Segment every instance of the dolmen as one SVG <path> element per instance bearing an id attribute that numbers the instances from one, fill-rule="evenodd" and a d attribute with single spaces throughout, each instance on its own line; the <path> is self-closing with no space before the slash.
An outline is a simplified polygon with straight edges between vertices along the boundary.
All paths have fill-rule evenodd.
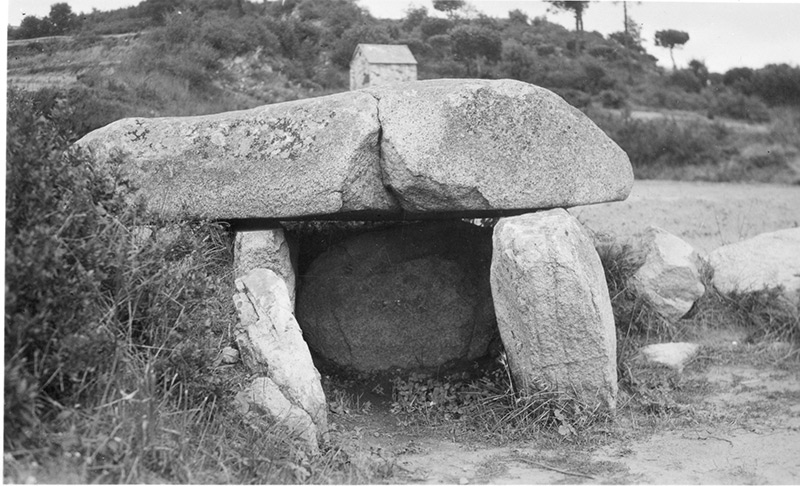
<path id="1" fill-rule="evenodd" d="M 268 414 L 282 421 L 315 446 L 327 429 L 325 397 L 308 347 L 335 363 L 365 371 L 420 365 L 439 366 L 455 357 L 473 358 L 485 353 L 493 332 L 499 332 L 517 390 L 557 390 L 595 408 L 614 412 L 617 391 L 615 328 L 604 273 L 590 237 L 565 208 L 626 199 L 633 185 L 633 175 L 628 156 L 582 113 L 548 90 L 513 80 L 440 79 L 384 86 L 206 116 L 122 119 L 87 135 L 76 144 L 90 151 L 98 163 L 113 165 L 137 199 L 160 218 L 249 221 L 248 230 L 236 234 L 236 303 L 240 316 L 237 339 L 245 363 L 259 378 L 238 398 L 243 411 Z M 300 220 L 420 222 L 345 241 L 310 265 L 313 284 L 294 274 L 293 255 L 280 224 Z M 486 237 L 461 225 L 473 218 L 500 218 Z M 359 294 L 357 299 L 341 300 L 342 294 Z"/>

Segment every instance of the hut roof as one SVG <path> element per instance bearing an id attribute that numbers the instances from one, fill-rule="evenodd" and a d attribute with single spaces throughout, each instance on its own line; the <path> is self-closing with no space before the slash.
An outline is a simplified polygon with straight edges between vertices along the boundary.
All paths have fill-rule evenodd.
<path id="1" fill-rule="evenodd" d="M 409 48 L 405 45 L 371 44 L 359 44 L 354 51 L 353 59 L 360 50 L 368 62 L 372 64 L 418 64 Z"/>

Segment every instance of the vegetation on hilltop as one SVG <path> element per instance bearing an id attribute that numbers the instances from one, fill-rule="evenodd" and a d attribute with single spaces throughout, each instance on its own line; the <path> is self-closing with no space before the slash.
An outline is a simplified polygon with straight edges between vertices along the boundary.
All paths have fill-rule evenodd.
<path id="1" fill-rule="evenodd" d="M 350 57 L 358 43 L 407 44 L 417 59 L 419 79 L 472 77 L 517 79 L 551 89 L 588 115 L 631 155 L 637 177 L 730 180 L 795 181 L 797 176 L 790 166 L 800 148 L 800 136 L 777 143 L 756 138 L 746 124 L 772 122 L 775 129 L 797 127 L 800 102 L 800 67 L 769 65 L 761 69 L 737 68 L 714 74 L 698 59 L 679 69 L 664 70 L 642 46 L 639 29 L 629 17 L 627 30 L 604 36 L 596 32 L 575 32 L 542 18 L 529 19 L 522 11 L 510 11 L 507 18 L 493 18 L 479 13 L 466 2 L 436 2 L 436 13 L 423 8 L 410 8 L 403 19 L 375 19 L 353 0 L 293 0 L 257 3 L 240 0 L 145 0 L 135 7 L 106 12 L 97 11 L 78 17 L 64 4 L 54 4 L 48 18 L 26 21 L 33 25 L 58 25 L 73 36 L 9 46 L 10 80 L 18 73 L 29 78 L 64 71 L 76 79 L 66 87 L 43 91 L 37 96 L 74 107 L 77 111 L 75 137 L 124 116 L 202 115 L 348 90 Z M 743 155 L 742 139 L 762 145 L 770 156 L 770 162 L 752 161 Z M 671 48 L 689 40 L 687 32 L 659 31 L 659 44 Z M 636 111 L 668 110 L 679 115 L 657 119 L 636 118 Z M 10 31 L 11 38 L 30 36 L 27 25 Z M 572 9 L 581 2 L 555 2 L 553 7 Z M 125 37 L 103 37 L 99 34 L 134 32 Z"/>

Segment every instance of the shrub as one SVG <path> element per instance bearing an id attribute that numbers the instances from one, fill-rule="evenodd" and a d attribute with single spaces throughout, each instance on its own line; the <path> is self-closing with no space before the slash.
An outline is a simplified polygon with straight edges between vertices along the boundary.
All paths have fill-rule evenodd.
<path id="1" fill-rule="evenodd" d="M 618 109 L 624 108 L 627 105 L 626 100 L 627 96 L 623 92 L 616 90 L 602 90 L 599 95 L 602 106 L 607 108 Z"/>
<path id="2" fill-rule="evenodd" d="M 451 39 L 449 35 L 433 35 L 428 40 L 428 44 L 432 52 L 436 58 L 442 58 L 450 54 L 452 45 Z"/>
<path id="3" fill-rule="evenodd" d="M 582 65 L 585 75 L 582 87 L 583 90 L 592 93 L 599 93 L 601 90 L 613 88 L 615 84 L 614 80 L 607 75 L 607 71 L 600 65 L 595 62 L 586 62 Z"/>
<path id="4" fill-rule="evenodd" d="M 709 104 L 709 100 L 704 96 L 699 93 L 692 93 L 669 86 L 660 87 L 655 85 L 654 89 L 648 89 L 645 93 L 645 103 L 650 106 L 676 110 L 702 111 L 708 109 Z"/>
<path id="5" fill-rule="evenodd" d="M 695 74 L 692 70 L 686 69 L 672 71 L 668 79 L 670 85 L 678 87 L 687 92 L 694 93 L 699 93 L 704 86 L 700 79 Z"/>
<path id="6" fill-rule="evenodd" d="M 275 34 L 267 30 L 265 25 L 256 18 L 249 16 L 234 18 L 224 13 L 217 12 L 213 14 L 209 13 L 202 17 L 198 35 L 201 41 L 223 54 L 228 56 L 239 55 L 254 51 L 259 47 L 263 47 L 268 52 L 278 52 L 279 40 Z"/>
<path id="7" fill-rule="evenodd" d="M 516 42 L 512 41 L 504 45 L 502 54 L 503 64 L 503 70 L 506 75 L 512 79 L 523 80 L 529 79 L 535 67 L 535 57 L 527 48 Z"/>
<path id="8" fill-rule="evenodd" d="M 742 93 L 738 93 L 727 90 L 721 90 L 715 94 L 711 102 L 711 106 L 708 113 L 713 116 L 722 116 L 731 118 L 756 122 L 766 122 L 770 120 L 770 114 L 766 105 L 759 99 Z"/>
<path id="9" fill-rule="evenodd" d="M 91 407 L 104 397 L 137 387 L 142 375 L 137 363 L 146 363 L 150 378 L 168 389 L 179 383 L 187 392 L 181 397 L 190 406 L 222 392 L 200 372 L 214 360 L 213 329 L 202 325 L 229 312 L 216 307 L 210 297 L 225 276 L 222 267 L 230 259 L 222 231 L 212 225 L 183 225 L 169 238 L 137 238 L 131 228 L 142 219 L 141 212 L 125 203 L 116 174 L 92 164 L 78 152 L 64 152 L 71 133 L 51 120 L 61 120 L 58 106 L 51 109 L 51 119 L 45 118 L 30 95 L 9 91 L 6 248 L 5 369 L 10 371 L 6 378 L 5 444 L 14 448 L 37 442 L 41 421 L 76 403 Z M 221 276 L 208 278 L 210 272 Z"/>
<path id="10" fill-rule="evenodd" d="M 544 57 L 550 56 L 555 54 L 556 50 L 555 46 L 551 44 L 536 45 L 536 51 L 537 55 Z"/>
<path id="11" fill-rule="evenodd" d="M 612 47 L 605 45 L 595 45 L 588 48 L 587 52 L 590 56 L 610 61 L 618 59 L 619 55 L 616 49 Z"/>
<path id="12" fill-rule="evenodd" d="M 428 17 L 423 20 L 420 25 L 420 29 L 423 35 L 423 39 L 426 39 L 432 36 L 447 34 L 449 30 L 454 26 L 451 20 L 433 17 Z"/>
<path id="13" fill-rule="evenodd" d="M 703 164 L 715 164 L 724 160 L 728 154 L 722 148 L 730 135 L 730 131 L 721 124 L 711 124 L 699 121 L 680 123 L 674 120 L 639 120 L 629 117 L 605 116 L 593 114 L 592 118 L 629 156 L 637 177 L 644 178 L 656 176 L 663 170 Z"/>
<path id="14" fill-rule="evenodd" d="M 571 105 L 577 108 L 585 108 L 591 103 L 591 99 L 590 95 L 582 91 L 574 89 L 564 89 L 552 88 L 554 92 L 560 96 Z"/>

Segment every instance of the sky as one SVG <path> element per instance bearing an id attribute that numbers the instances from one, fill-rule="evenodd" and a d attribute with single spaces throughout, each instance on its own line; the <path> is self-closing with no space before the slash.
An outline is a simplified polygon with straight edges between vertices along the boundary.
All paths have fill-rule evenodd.
<path id="1" fill-rule="evenodd" d="M 628 2 L 628 14 L 641 26 L 644 45 L 648 52 L 658 58 L 661 66 L 672 67 L 668 50 L 654 45 L 654 33 L 659 30 L 674 29 L 689 32 L 690 40 L 683 47 L 675 49 L 674 56 L 679 67 L 686 67 L 692 59 L 703 61 L 712 72 L 724 72 L 733 67 L 759 68 L 770 63 L 785 63 L 800 67 L 800 0 L 777 3 L 730 1 L 694 2 L 644 0 Z M 94 8 L 108 10 L 139 4 L 138 0 L 8 0 L 8 24 L 18 26 L 25 14 L 41 17 L 47 15 L 51 4 L 66 1 L 76 13 L 89 12 Z M 574 17 L 569 13 L 548 12 L 548 5 L 540 0 L 467 0 L 477 11 L 493 17 L 505 18 L 510 10 L 519 9 L 532 18 L 545 15 L 548 20 L 574 30 Z M 622 30 L 623 20 L 623 2 L 609 1 L 592 2 L 584 15 L 584 28 L 589 31 L 597 31 L 604 35 Z M 380 18 L 402 18 L 410 7 L 425 6 L 431 15 L 440 15 L 432 7 L 432 0 L 358 0 L 358 4 L 370 11 L 373 16 Z"/>

